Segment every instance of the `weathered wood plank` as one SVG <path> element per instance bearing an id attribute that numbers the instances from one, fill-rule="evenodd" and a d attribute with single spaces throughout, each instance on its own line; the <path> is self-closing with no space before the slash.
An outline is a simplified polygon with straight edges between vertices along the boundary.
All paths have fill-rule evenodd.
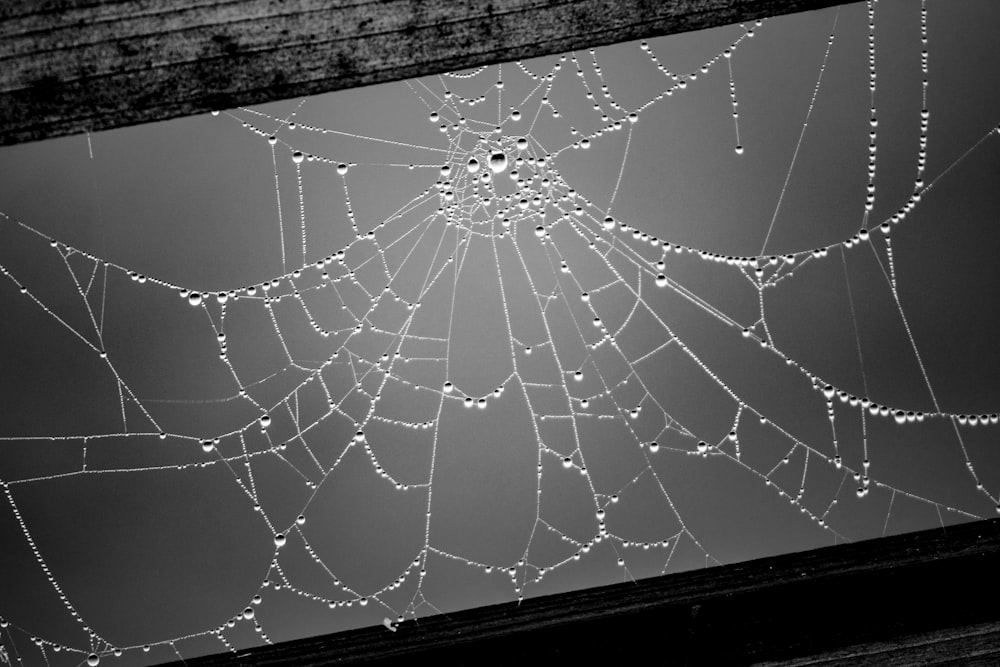
<path id="1" fill-rule="evenodd" d="M 343 664 L 374 660 L 410 665 L 431 660 L 436 664 L 616 664 L 624 657 L 653 656 L 658 664 L 749 664 L 772 660 L 787 664 L 943 664 L 960 657 L 963 664 L 995 664 L 1000 657 L 1000 607 L 996 605 L 997 573 L 1000 569 L 1000 519 L 787 555 L 675 575 L 492 606 L 404 623 L 393 633 L 381 627 L 305 639 L 242 652 L 187 660 L 188 667 Z"/>
<path id="2" fill-rule="evenodd" d="M 701 29 L 839 4 L 839 0 L 398 0 L 362 1 L 297 0 L 49 0 L 0 3 L 0 146 L 87 131 L 95 131 L 252 104 L 562 52 L 628 40 Z"/>

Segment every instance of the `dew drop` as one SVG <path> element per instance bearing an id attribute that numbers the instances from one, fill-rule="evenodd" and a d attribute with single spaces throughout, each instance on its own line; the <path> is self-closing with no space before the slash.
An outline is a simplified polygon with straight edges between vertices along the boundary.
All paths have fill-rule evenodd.
<path id="1" fill-rule="evenodd" d="M 88 667 L 96 667 L 100 664 L 100 659 L 98 655 L 92 652 L 87 658 L 86 662 L 87 662 Z"/>
<path id="2" fill-rule="evenodd" d="M 492 153 L 489 162 L 490 169 L 494 173 L 499 173 L 503 171 L 507 168 L 508 162 L 506 155 L 502 152 Z"/>
<path id="3" fill-rule="evenodd" d="M 292 159 L 295 164 L 301 164 L 304 159 L 304 154 L 300 151 L 293 152 Z"/>
<path id="4" fill-rule="evenodd" d="M 191 292 L 188 296 L 188 301 L 190 305 L 195 306 L 199 306 L 202 302 L 202 295 L 197 292 Z"/>
<path id="5" fill-rule="evenodd" d="M 469 173 L 475 173 L 479 171 L 480 165 L 476 158 L 470 158 L 467 164 L 467 169 Z"/>
<path id="6" fill-rule="evenodd" d="M 338 175 L 342 176 L 346 174 L 348 170 L 348 166 L 344 163 L 340 163 L 337 167 L 336 171 L 337 171 Z"/>
<path id="7" fill-rule="evenodd" d="M 276 547 L 280 548 L 284 546 L 286 542 L 286 536 L 281 533 L 277 533 L 274 538 L 274 543 Z"/>
<path id="8" fill-rule="evenodd" d="M 207 453 L 213 451 L 214 445 L 213 441 L 209 440 L 204 440 L 201 444 L 203 451 Z"/>
<path id="9" fill-rule="evenodd" d="M 262 428 L 266 428 L 271 424 L 271 419 L 269 415 L 264 415 L 260 417 L 259 422 Z"/>
<path id="10" fill-rule="evenodd" d="M 663 274 L 659 274 L 656 278 L 656 285 L 659 287 L 665 287 L 667 284 L 667 277 Z"/>

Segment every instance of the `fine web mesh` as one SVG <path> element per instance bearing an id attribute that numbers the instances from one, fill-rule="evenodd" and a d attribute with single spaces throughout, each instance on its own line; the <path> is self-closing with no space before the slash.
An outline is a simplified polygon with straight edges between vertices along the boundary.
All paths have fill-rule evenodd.
<path id="1" fill-rule="evenodd" d="M 993 298 L 996 288 L 1000 94 L 989 27 L 999 12 L 991 2 L 864 2 L 812 13 L 220 113 L 153 126 L 4 149 L 0 226 L 4 417 L 0 425 L 0 619 L 0 664 L 148 664 L 381 623 L 393 631 L 416 631 L 426 615 L 994 516 L 1000 488 Z"/>

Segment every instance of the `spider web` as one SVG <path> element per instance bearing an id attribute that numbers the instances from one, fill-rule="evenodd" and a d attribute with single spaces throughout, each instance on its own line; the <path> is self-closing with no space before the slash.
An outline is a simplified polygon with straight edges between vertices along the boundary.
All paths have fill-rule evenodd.
<path id="1" fill-rule="evenodd" d="M 355 107 L 344 95 L 213 113 L 212 132 L 229 133 L 254 157 L 254 179 L 241 191 L 266 221 L 240 245 L 242 219 L 215 202 L 200 226 L 221 226 L 243 264 L 229 265 L 183 238 L 184 255 L 160 250 L 171 230 L 129 252 L 103 233 L 112 213 L 95 212 L 99 225 L 48 232 L 45 221 L 2 212 L 5 337 L 33 347 L 7 355 L 26 406 L 34 397 L 63 415 L 39 420 L 12 410 L 0 435 L 0 480 L 8 510 L 3 529 L 17 547 L 7 552 L 0 659 L 9 664 L 97 664 L 109 656 L 129 655 L 138 665 L 383 622 L 388 631 L 455 609 L 987 517 L 996 507 L 995 382 L 964 371 L 987 366 L 992 342 L 957 326 L 947 334 L 952 347 L 930 344 L 943 299 L 927 287 L 915 266 L 934 265 L 934 280 L 949 286 L 965 275 L 961 267 L 943 269 L 942 246 L 974 240 L 955 251 L 964 262 L 975 249 L 974 215 L 956 203 L 989 184 L 995 117 L 971 138 L 943 148 L 937 170 L 927 170 L 930 125 L 927 1 L 884 10 L 901 20 L 910 87 L 895 109 L 876 74 L 876 1 L 810 15 L 424 78 L 355 93 L 373 96 Z M 777 57 L 774 47 L 802 37 L 801 63 L 785 63 L 790 90 L 782 99 L 748 63 Z M 941 233 L 933 220 L 950 210 L 971 220 Z M 755 104 L 781 111 L 775 122 L 742 110 Z M 815 134 L 845 135 L 821 149 Z M 87 137 L 91 165 L 103 139 Z M 746 197 L 721 196 L 720 183 Z"/>

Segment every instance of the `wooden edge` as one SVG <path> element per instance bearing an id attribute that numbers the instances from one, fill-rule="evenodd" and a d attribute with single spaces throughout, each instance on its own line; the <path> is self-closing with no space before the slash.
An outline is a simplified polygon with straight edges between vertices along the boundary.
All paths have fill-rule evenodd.
<path id="1" fill-rule="evenodd" d="M 839 0 L 509 0 L 455 2 L 451 0 L 388 0 L 347 4 L 302 0 L 292 10 L 276 0 L 105 0 L 88 4 L 65 0 L 42 3 L 21 3 L 0 13 L 0 146 L 90 131 L 98 131 L 236 107 L 558 53 L 636 39 L 709 28 L 840 4 Z"/>
<path id="2" fill-rule="evenodd" d="M 743 664 L 779 660 L 781 664 L 868 664 L 896 656 L 997 655 L 995 640 L 1000 632 L 1000 611 L 991 588 L 1000 568 L 1000 518 L 654 578 L 480 608 L 401 623 L 394 633 L 382 626 L 311 638 L 185 661 L 191 667 L 340 664 L 375 661 L 407 663 L 427 659 L 443 664 L 529 664 L 543 660 L 588 664 L 630 656 L 656 655 L 673 664 Z"/>

